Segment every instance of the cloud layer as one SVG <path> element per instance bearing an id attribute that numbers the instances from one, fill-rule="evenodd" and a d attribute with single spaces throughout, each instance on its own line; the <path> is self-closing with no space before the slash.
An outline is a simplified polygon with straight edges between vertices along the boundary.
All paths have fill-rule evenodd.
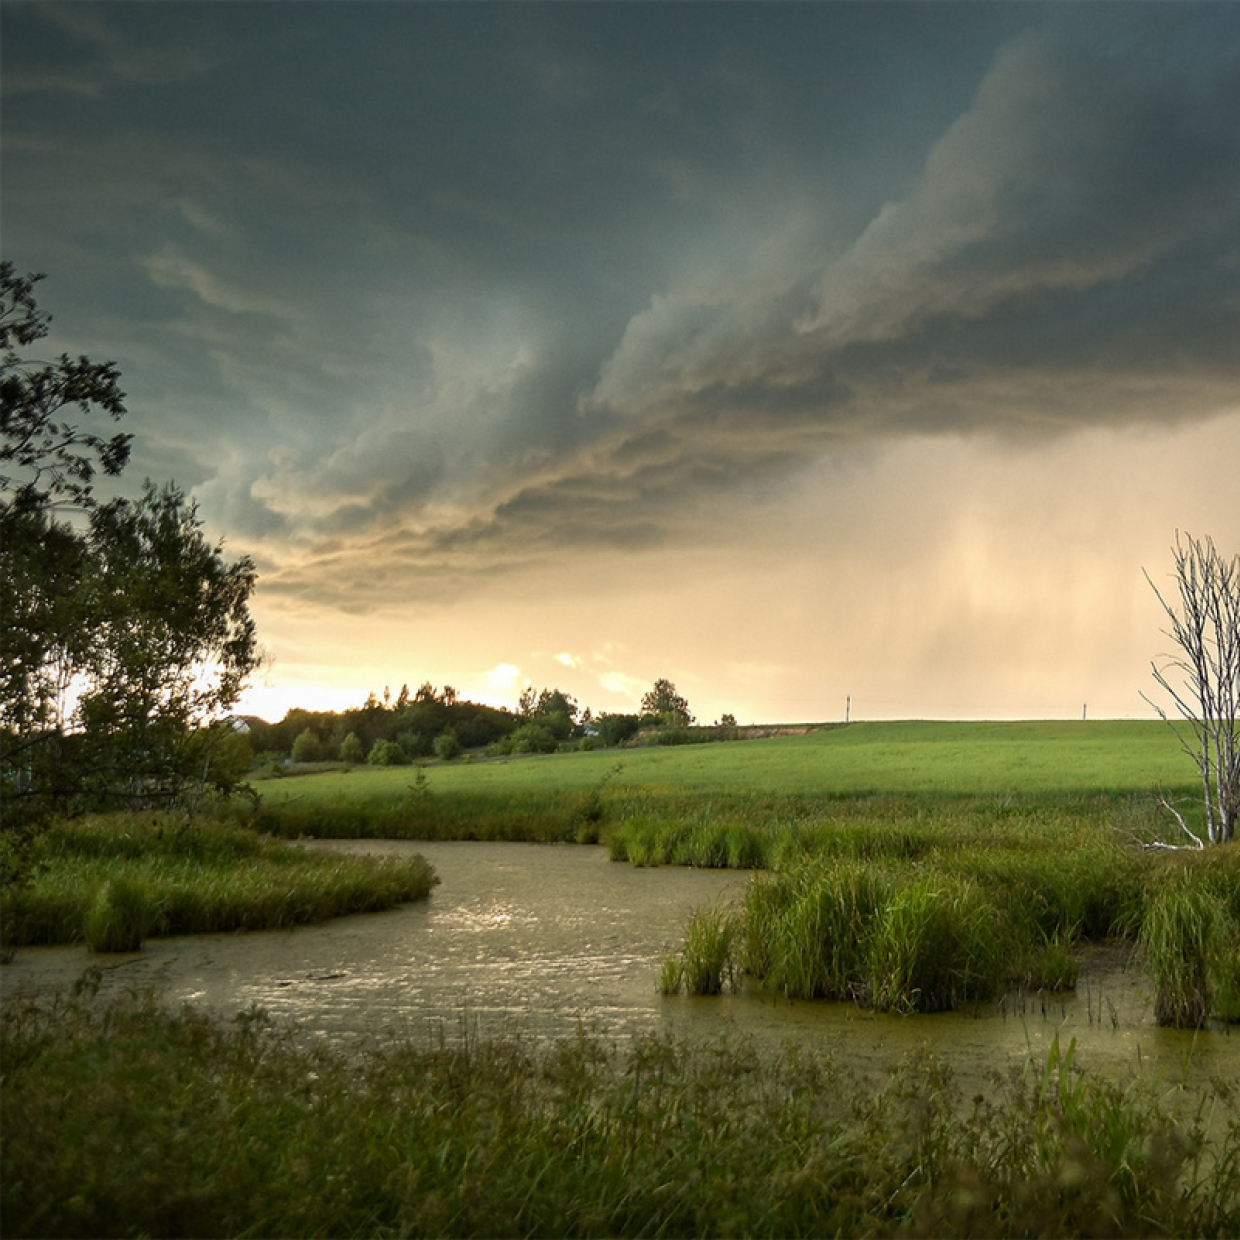
<path id="1" fill-rule="evenodd" d="M 210 521 L 260 561 L 264 605 L 288 615 L 422 613 L 542 588 L 562 595 L 595 571 L 631 591 L 644 563 L 716 564 L 788 540 L 786 526 L 825 521 L 823 504 L 789 498 L 895 486 L 908 446 L 982 444 L 988 467 L 1018 475 L 1067 437 L 1101 452 L 1099 435 L 1174 435 L 1240 413 L 1240 14 L 1228 6 L 1072 8 L 1009 6 L 554 6 L 5 6 L 4 103 L 6 258 L 50 272 L 44 295 L 57 317 L 57 347 L 117 358 L 129 389 L 136 469 L 189 483 Z M 964 555 L 949 495 L 930 524 L 922 565 Z M 849 535 L 895 572 L 902 553 L 881 536 L 883 494 Z"/>

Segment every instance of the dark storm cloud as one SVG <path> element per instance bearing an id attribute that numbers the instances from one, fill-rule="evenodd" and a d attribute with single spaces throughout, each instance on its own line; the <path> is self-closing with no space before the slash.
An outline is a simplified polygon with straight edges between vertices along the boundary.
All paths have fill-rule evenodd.
<path id="1" fill-rule="evenodd" d="M 430 576 L 447 587 L 587 549 L 623 551 L 712 537 L 728 514 L 820 455 L 867 450 L 912 432 L 1043 435 L 1077 427 L 1208 417 L 1235 406 L 1240 348 L 1240 13 L 1226 6 L 969 6 L 5 5 L 5 257 L 49 270 L 48 296 L 84 351 L 115 355 L 127 379 L 140 454 L 174 465 L 216 522 L 262 549 L 267 589 L 363 608 Z"/>

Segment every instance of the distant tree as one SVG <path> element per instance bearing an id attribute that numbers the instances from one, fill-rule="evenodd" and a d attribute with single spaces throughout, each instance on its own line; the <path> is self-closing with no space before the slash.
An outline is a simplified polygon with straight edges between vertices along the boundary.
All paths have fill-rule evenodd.
<path id="1" fill-rule="evenodd" d="M 1233 841 L 1240 807 L 1240 555 L 1225 559 L 1210 539 L 1200 540 L 1177 534 L 1172 552 L 1178 602 L 1168 600 L 1145 574 L 1171 626 L 1165 631 L 1178 647 L 1178 653 L 1152 665 L 1154 681 L 1168 694 L 1187 727 L 1173 723 L 1164 708 L 1145 695 L 1159 715 L 1172 726 L 1184 750 L 1196 765 L 1201 784 L 1206 840 L 1190 828 L 1181 812 L 1164 796 L 1161 801 L 1196 848 Z"/>
<path id="2" fill-rule="evenodd" d="M 365 761 L 365 748 L 359 736 L 354 732 L 350 732 L 344 737 L 340 747 L 340 761 L 351 764 L 359 764 Z"/>
<path id="3" fill-rule="evenodd" d="M 622 744 L 637 734 L 641 725 L 639 716 L 632 714 L 614 714 L 604 713 L 597 718 L 596 723 L 600 738 L 606 746 L 612 747 Z"/>
<path id="4" fill-rule="evenodd" d="M 538 693 L 532 685 L 527 685 L 523 690 L 518 701 L 518 714 L 524 718 L 530 718 L 537 712 L 538 704 Z"/>
<path id="5" fill-rule="evenodd" d="M 310 763 L 322 760 L 324 753 L 324 744 L 320 737 L 310 728 L 305 728 L 294 740 L 291 751 L 291 759 L 297 763 Z"/>
<path id="6" fill-rule="evenodd" d="M 643 716 L 656 717 L 661 721 L 672 726 L 688 726 L 694 722 L 694 717 L 690 710 L 688 701 L 677 693 L 675 685 L 667 679 L 658 679 L 651 690 L 644 695 L 641 701 L 641 711 Z"/>
<path id="7" fill-rule="evenodd" d="M 367 758 L 368 764 L 379 766 L 407 765 L 409 760 L 400 746 L 392 740 L 380 740 L 373 746 Z"/>
<path id="8" fill-rule="evenodd" d="M 460 757 L 463 751 L 460 743 L 454 731 L 448 729 L 434 738 L 433 749 L 435 756 L 441 760 L 450 761 Z"/>
<path id="9" fill-rule="evenodd" d="M 445 684 L 440 695 L 440 700 L 444 706 L 451 707 L 457 703 L 458 699 L 458 692 L 453 686 Z"/>
<path id="10" fill-rule="evenodd" d="M 556 688 L 554 689 L 543 689 L 538 696 L 536 711 L 536 715 L 563 715 L 571 722 L 576 720 L 579 709 L 578 704 L 574 697 Z"/>

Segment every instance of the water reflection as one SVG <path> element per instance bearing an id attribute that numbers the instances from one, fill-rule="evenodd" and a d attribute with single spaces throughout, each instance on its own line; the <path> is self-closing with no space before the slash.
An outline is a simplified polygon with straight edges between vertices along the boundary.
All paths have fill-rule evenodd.
<path id="1" fill-rule="evenodd" d="M 1240 1074 L 1240 1038 L 1222 1029 L 1195 1035 L 1156 1027 L 1146 978 L 1123 947 L 1089 952 L 1075 995 L 1012 995 L 976 1011 L 907 1018 L 868 1012 L 846 1004 L 792 1003 L 754 987 L 719 999 L 663 998 L 655 987 L 662 957 L 677 947 L 687 915 L 695 907 L 740 899 L 749 876 L 733 872 L 668 869 L 639 870 L 609 862 L 603 848 L 517 844 L 361 841 L 313 845 L 363 853 L 419 851 L 429 859 L 443 880 L 427 902 L 287 932 L 200 936 L 150 941 L 142 952 L 123 957 L 92 956 L 83 948 L 25 949 L 0 974 L 5 996 L 71 985 L 90 965 L 102 968 L 104 993 L 155 987 L 168 1003 L 196 1002 L 227 1016 L 255 1004 L 336 1045 L 397 1032 L 418 1037 L 512 1034 L 542 1042 L 570 1035 L 580 1026 L 620 1043 L 639 1032 L 699 1037 L 750 1037 L 775 1047 L 790 1042 L 831 1050 L 860 1072 L 882 1072 L 910 1051 L 928 1049 L 947 1060 L 965 1089 L 981 1082 L 990 1072 L 1044 1059 L 1054 1038 L 1078 1040 L 1077 1061 L 1097 1071 L 1202 1079 Z"/>

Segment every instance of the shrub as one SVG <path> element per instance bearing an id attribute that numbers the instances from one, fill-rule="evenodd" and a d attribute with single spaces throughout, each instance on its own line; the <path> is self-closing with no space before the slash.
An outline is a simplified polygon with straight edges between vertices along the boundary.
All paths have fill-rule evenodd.
<path id="1" fill-rule="evenodd" d="M 433 749 L 436 757 L 444 761 L 449 761 L 460 757 L 463 751 L 461 744 L 453 730 L 447 729 L 435 738 L 433 744 Z"/>
<path id="2" fill-rule="evenodd" d="M 545 727 L 536 723 L 526 723 L 514 731 L 507 739 L 508 751 L 515 754 L 538 753 L 554 753 L 559 745 L 556 737 Z"/>
<path id="3" fill-rule="evenodd" d="M 396 742 L 388 740 L 379 740 L 372 748 L 366 762 L 371 765 L 382 766 L 408 765 L 409 760 L 403 749 Z"/>
<path id="4" fill-rule="evenodd" d="M 312 729 L 308 727 L 298 734 L 293 743 L 291 753 L 292 760 L 297 763 L 309 763 L 327 760 L 330 756 L 330 747 Z"/>
<path id="5" fill-rule="evenodd" d="M 340 760 L 350 764 L 359 764 L 365 761 L 365 749 L 361 740 L 355 732 L 350 732 L 341 743 L 340 752 Z"/>

